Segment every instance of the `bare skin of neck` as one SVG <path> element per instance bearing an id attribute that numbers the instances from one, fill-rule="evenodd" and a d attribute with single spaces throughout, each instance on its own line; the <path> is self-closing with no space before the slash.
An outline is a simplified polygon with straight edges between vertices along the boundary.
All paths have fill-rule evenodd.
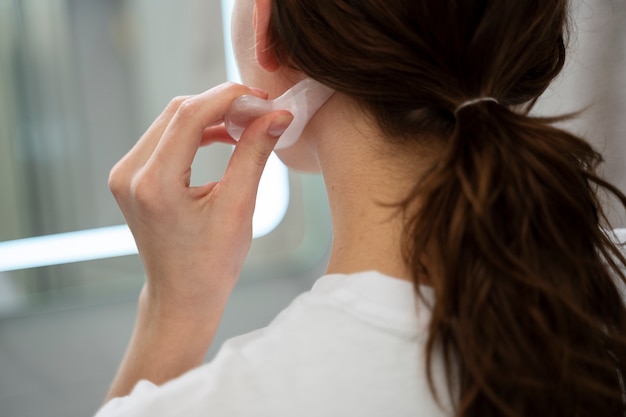
<path id="1" fill-rule="evenodd" d="M 334 239 L 327 273 L 351 273 L 370 270 L 375 270 L 390 276 L 406 280 L 413 280 L 402 256 L 402 232 L 405 221 L 397 203 L 405 199 L 417 182 L 429 160 L 418 153 L 415 146 L 400 145 L 384 137 L 369 117 L 346 98 L 339 96 L 329 101 L 310 125 L 315 139 L 314 144 L 327 189 L 333 221 Z"/>

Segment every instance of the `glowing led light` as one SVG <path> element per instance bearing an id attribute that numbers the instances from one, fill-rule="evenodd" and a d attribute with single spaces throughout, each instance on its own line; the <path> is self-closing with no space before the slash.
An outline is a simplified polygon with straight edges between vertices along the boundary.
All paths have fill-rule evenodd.
<path id="1" fill-rule="evenodd" d="M 0 242 L 0 271 L 5 271 L 75 262 L 136 254 L 137 250 L 132 234 L 126 225 L 114 226 L 73 232 L 35 237 L 10 241 Z"/>
<path id="2" fill-rule="evenodd" d="M 136 254 L 137 250 L 133 237 L 126 225 L 121 225 L 74 232 L 0 242 L 0 272 L 98 259 Z M 253 238 L 258 238 L 270 233 L 280 224 L 286 213 L 289 201 L 289 182 L 287 169 L 276 156 L 272 155 L 268 161 L 260 183 L 253 222 Z M 231 81 L 240 82 L 231 42 L 231 18 L 234 1 L 230 0 L 222 0 L 222 12 L 224 32 L 226 64 L 228 77 Z"/>
<path id="3" fill-rule="evenodd" d="M 231 25 L 234 4 L 234 0 L 222 0 L 222 13 L 224 37 L 224 47 L 227 77 L 231 81 L 241 83 L 241 78 L 237 66 L 232 46 Z"/>
<path id="4" fill-rule="evenodd" d="M 258 238 L 266 235 L 273 231 L 283 220 L 287 211 L 290 197 L 288 171 L 275 154 L 272 154 L 268 161 L 259 185 L 256 204 L 253 219 L 253 238 Z"/>
<path id="5" fill-rule="evenodd" d="M 278 226 L 284 217 L 288 207 L 289 199 L 289 183 L 288 170 L 273 153 L 266 166 L 260 185 L 257 198 L 255 213 L 253 219 L 253 228 L 255 238 L 268 234 Z M 222 13 L 224 32 L 224 45 L 227 75 L 229 80 L 235 82 L 242 82 L 237 67 L 232 46 L 231 29 L 231 18 L 234 4 L 234 0 L 222 0 Z"/>

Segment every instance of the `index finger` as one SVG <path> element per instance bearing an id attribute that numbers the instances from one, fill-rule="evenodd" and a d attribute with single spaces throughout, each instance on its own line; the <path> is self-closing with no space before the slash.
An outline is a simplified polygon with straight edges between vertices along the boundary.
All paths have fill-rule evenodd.
<path id="1" fill-rule="evenodd" d="M 244 131 L 240 140 L 237 144 L 231 157 L 221 180 L 222 188 L 230 191 L 236 197 L 227 201 L 239 201 L 248 206 L 253 211 L 260 180 L 268 159 L 274 148 L 279 137 L 287 128 L 293 119 L 293 115 L 286 110 L 279 110 L 260 117 L 250 124 Z"/>
<path id="2" fill-rule="evenodd" d="M 261 97 L 265 96 L 261 91 L 243 85 L 231 83 L 224 83 L 201 94 L 185 100 L 178 108 L 164 132 L 151 157 L 147 164 L 157 164 L 160 174 L 165 178 L 176 180 L 186 175 L 202 142 L 204 130 L 208 127 L 214 126 L 222 122 L 226 113 L 234 100 L 241 95 L 250 94 Z"/>

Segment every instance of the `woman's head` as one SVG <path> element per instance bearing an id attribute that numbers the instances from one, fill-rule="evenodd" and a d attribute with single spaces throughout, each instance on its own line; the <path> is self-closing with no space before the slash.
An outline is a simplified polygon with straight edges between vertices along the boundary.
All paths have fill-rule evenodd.
<path id="1" fill-rule="evenodd" d="M 567 15 L 567 1 L 467 1 L 445 0 L 438 1 L 338 0 L 281 0 L 272 3 L 268 45 L 279 63 L 296 68 L 310 76 L 361 102 L 379 122 L 384 131 L 393 136 L 429 133 L 449 134 L 454 127 L 454 109 L 468 99 L 487 96 L 496 97 L 504 106 L 516 106 L 533 101 L 544 91 L 563 66 L 565 54 L 564 33 Z"/>
<path id="2" fill-rule="evenodd" d="M 403 253 L 416 281 L 426 275 L 435 289 L 436 299 L 427 347 L 428 361 L 435 349 L 441 351 L 450 376 L 458 376 L 460 389 L 457 410 L 459 416 L 616 415 L 624 409 L 619 383 L 626 372 L 626 311 L 613 279 L 625 279 L 619 268 L 626 260 L 600 227 L 607 226 L 597 193 L 598 188 L 614 193 L 626 206 L 626 197 L 595 174 L 601 158 L 586 142 L 551 125 L 559 119 L 530 118 L 526 112 L 562 69 L 565 59 L 568 7 L 567 1 L 515 0 L 256 0 L 254 17 L 250 0 L 245 11 L 254 22 L 254 43 L 238 54 L 258 64 L 245 82 L 284 89 L 305 75 L 324 83 L 360 105 L 390 142 L 412 148 L 434 143 L 439 152 L 414 183 L 402 206 L 406 219 Z M 500 104 L 485 100 L 455 112 L 461 103 L 478 97 L 494 97 Z"/>

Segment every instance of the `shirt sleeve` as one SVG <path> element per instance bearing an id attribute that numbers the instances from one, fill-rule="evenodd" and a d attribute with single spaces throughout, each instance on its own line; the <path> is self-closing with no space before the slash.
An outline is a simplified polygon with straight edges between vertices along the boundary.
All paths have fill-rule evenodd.
<path id="1" fill-rule="evenodd" d="M 128 396 L 114 399 L 109 402 L 97 413 L 95 417 L 166 417 L 183 416 L 190 417 L 233 416 L 269 416 L 261 388 L 256 382 L 246 362 L 237 349 L 226 343 L 212 362 L 191 371 L 161 386 L 157 386 L 148 381 L 140 381 Z"/>

